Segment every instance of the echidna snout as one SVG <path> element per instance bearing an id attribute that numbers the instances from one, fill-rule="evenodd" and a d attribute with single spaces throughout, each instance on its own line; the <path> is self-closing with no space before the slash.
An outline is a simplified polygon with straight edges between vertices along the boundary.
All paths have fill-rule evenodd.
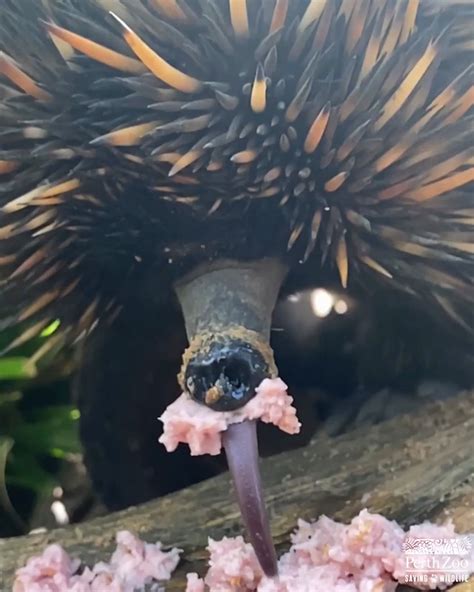
<path id="1" fill-rule="evenodd" d="M 255 390 L 262 380 L 276 375 L 276 369 L 271 348 L 269 343 L 272 314 L 287 268 L 276 259 L 264 259 L 253 262 L 241 262 L 229 260 L 222 260 L 199 266 L 176 285 L 176 290 L 182 309 L 190 346 L 183 355 L 183 364 L 179 378 L 182 388 L 199 402 L 219 411 L 237 410 L 255 395 Z"/>

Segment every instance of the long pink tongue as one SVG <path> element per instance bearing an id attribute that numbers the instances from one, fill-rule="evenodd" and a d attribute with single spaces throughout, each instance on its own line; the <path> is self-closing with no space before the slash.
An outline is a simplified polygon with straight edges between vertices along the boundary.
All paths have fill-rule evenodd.
<path id="1" fill-rule="evenodd" d="M 268 516 L 264 503 L 262 483 L 259 468 L 258 445 L 255 421 L 244 421 L 244 422 L 231 425 L 223 435 L 223 441 L 229 467 L 233 480 L 243 521 L 247 529 L 250 540 L 264 573 L 270 577 L 277 575 L 277 558 L 271 535 Z"/>

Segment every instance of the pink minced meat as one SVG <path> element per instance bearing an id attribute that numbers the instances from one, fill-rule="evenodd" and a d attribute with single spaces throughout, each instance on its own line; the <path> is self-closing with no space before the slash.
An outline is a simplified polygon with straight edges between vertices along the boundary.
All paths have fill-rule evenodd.
<path id="1" fill-rule="evenodd" d="M 324 516 L 314 523 L 299 521 L 297 530 L 291 537 L 292 547 L 279 559 L 279 578 L 271 579 L 264 576 L 252 547 L 240 537 L 209 541 L 208 550 L 210 554 L 208 573 L 203 579 L 196 574 L 188 574 L 186 592 L 394 592 L 397 584 L 406 582 L 406 558 L 403 545 L 410 540 L 453 540 L 456 536 L 452 523 L 440 526 L 429 523 L 413 526 L 406 532 L 395 522 L 364 510 L 347 525 L 338 523 Z M 142 542 L 129 532 L 123 531 L 117 534 L 117 548 L 109 563 L 100 562 L 91 569 L 87 568 L 79 573 L 80 561 L 71 559 L 59 545 L 48 546 L 42 555 L 30 559 L 25 566 L 17 571 L 13 592 L 139 592 L 148 584 L 150 590 L 162 590 L 158 583 L 169 579 L 179 561 L 179 550 L 163 551 L 160 542 L 154 545 Z M 417 589 L 433 590 L 438 586 L 427 569 L 426 583 L 416 584 Z"/>
<path id="2" fill-rule="evenodd" d="M 17 570 L 12 592 L 133 592 L 144 589 L 145 585 L 154 583 L 159 591 L 158 582 L 169 580 L 179 561 L 179 549 L 173 549 L 167 552 L 163 551 L 161 543 L 153 544 L 144 543 L 128 531 L 120 531 L 116 537 L 117 547 L 109 563 L 100 562 L 91 569 L 87 568 L 79 574 L 80 561 L 71 559 L 59 545 L 52 545 L 46 548 L 42 555 L 30 558 L 25 567 Z"/>
<path id="3" fill-rule="evenodd" d="M 196 402 L 186 394 L 182 394 L 175 402 L 168 406 L 160 419 L 163 423 L 163 434 L 159 440 L 169 452 L 174 451 L 180 443 L 188 444 L 192 455 L 201 455 L 206 454 L 217 455 L 221 452 L 222 444 L 221 434 L 233 423 L 239 423 L 245 420 L 258 420 L 275 425 L 288 434 L 294 434 L 299 432 L 301 425 L 296 416 L 296 409 L 292 406 L 293 398 L 287 394 L 287 386 L 280 378 L 264 379 L 256 390 L 256 395 L 243 408 L 229 412 L 218 412 Z"/>
<path id="4" fill-rule="evenodd" d="M 428 523 L 412 527 L 405 533 L 400 526 L 380 515 L 363 510 L 349 525 L 340 524 L 324 516 L 312 524 L 300 520 L 297 531 L 292 535 L 292 548 L 279 559 L 279 577 L 275 579 L 266 578 L 261 571 L 252 548 L 239 537 L 232 539 L 225 538 L 218 542 L 210 540 L 208 549 L 210 553 L 209 571 L 203 580 L 195 574 L 189 574 L 187 592 L 394 592 L 399 582 L 405 583 L 405 558 L 402 545 L 408 537 L 438 539 L 455 537 L 453 524 L 439 526 Z M 425 584 L 417 584 L 418 589 L 427 590 L 436 588 L 436 584 L 432 582 Z"/>
<path id="5" fill-rule="evenodd" d="M 63 549 L 58 545 L 50 545 L 45 550 L 42 555 L 33 557 L 28 560 L 26 566 L 17 570 L 15 581 L 13 587 L 13 592 L 61 592 L 68 589 L 71 578 L 79 567 L 80 561 L 71 559 Z"/>

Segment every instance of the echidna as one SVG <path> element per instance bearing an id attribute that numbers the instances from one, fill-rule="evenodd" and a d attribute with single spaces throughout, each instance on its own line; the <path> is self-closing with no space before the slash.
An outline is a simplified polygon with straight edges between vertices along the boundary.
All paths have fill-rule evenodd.
<path id="1" fill-rule="evenodd" d="M 86 347 L 79 387 L 87 410 L 98 396 L 108 402 L 107 417 L 95 417 L 94 429 L 120 423 L 129 434 L 124 409 L 133 409 L 133 395 L 125 402 L 108 392 L 107 379 L 115 375 L 125 385 L 159 391 L 153 364 L 156 351 L 167 349 L 161 334 L 179 313 L 162 315 L 177 286 L 191 343 L 180 376 L 182 386 L 203 402 L 219 409 L 243 405 L 260 379 L 276 372 L 268 345 L 270 314 L 279 291 L 317 285 L 323 274 L 337 275 L 343 288 L 373 298 L 381 291 L 412 302 L 450 330 L 470 331 L 473 299 L 473 245 L 472 58 L 473 2 L 466 0 L 2 0 L 0 27 L 0 150 L 1 252 L 3 325 L 22 324 L 13 349 L 38 334 L 55 318 L 61 322 L 56 338 L 74 342 L 90 335 L 97 348 Z M 133 447 L 124 435 L 120 451 L 95 446 L 109 461 L 113 454 L 133 454 Z M 207 396 L 219 378 L 219 397 Z M 121 408 L 120 422 L 112 420 Z"/>

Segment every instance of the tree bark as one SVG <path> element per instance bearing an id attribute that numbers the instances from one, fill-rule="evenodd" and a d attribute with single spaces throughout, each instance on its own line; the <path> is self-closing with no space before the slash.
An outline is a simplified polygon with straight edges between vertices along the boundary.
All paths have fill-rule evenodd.
<path id="1" fill-rule="evenodd" d="M 314 520 L 322 513 L 346 522 L 364 507 L 407 525 L 427 519 L 441 521 L 451 516 L 460 532 L 474 532 L 474 392 L 466 392 L 446 401 L 428 404 L 416 413 L 399 417 L 369 428 L 359 428 L 336 438 L 320 435 L 306 447 L 266 459 L 261 463 L 274 539 L 280 552 L 287 548 L 289 536 L 299 518 Z M 114 547 L 114 538 L 117 530 L 128 529 L 150 542 L 160 540 L 167 546 L 176 546 L 184 550 L 182 560 L 174 578 L 167 586 L 167 592 L 183 591 L 186 572 L 196 571 L 201 574 L 205 573 L 207 554 L 205 549 L 208 535 L 214 538 L 242 533 L 238 510 L 229 492 L 231 488 L 228 473 L 189 488 L 145 504 L 83 523 L 39 534 L 0 540 L 0 592 L 10 592 L 14 570 L 24 564 L 27 558 L 42 551 L 46 545 L 54 542 L 63 545 L 71 555 L 80 557 L 87 564 L 107 559 Z M 467 590 L 474 590 L 474 585 L 468 585 Z"/>

